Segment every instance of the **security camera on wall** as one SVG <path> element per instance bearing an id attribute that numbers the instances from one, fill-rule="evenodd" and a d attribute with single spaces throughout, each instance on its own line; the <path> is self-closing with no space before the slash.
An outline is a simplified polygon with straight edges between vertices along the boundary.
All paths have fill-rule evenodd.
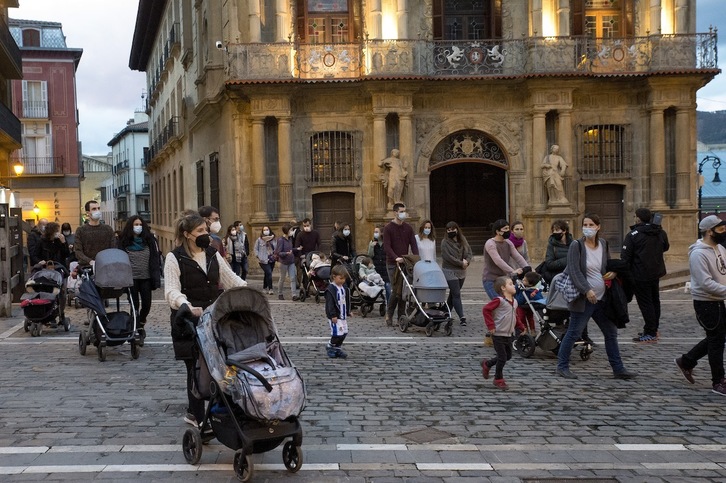
<path id="1" fill-rule="evenodd" d="M 222 48 L 223 50 L 223 45 L 222 41 L 216 41 L 215 46 L 216 44 L 216 48 L 221 50 Z"/>

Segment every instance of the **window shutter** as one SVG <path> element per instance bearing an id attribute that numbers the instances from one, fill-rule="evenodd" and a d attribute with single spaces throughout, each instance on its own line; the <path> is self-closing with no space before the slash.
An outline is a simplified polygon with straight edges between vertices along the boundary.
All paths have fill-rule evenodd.
<path id="1" fill-rule="evenodd" d="M 443 40 L 443 0 L 434 0 L 433 5 L 433 13 L 432 17 L 433 23 L 433 36 L 434 40 Z"/>
<path id="2" fill-rule="evenodd" d="M 41 98 L 40 100 L 44 103 L 48 102 L 47 101 L 47 81 L 42 81 L 40 82 L 41 86 Z"/>
<path id="3" fill-rule="evenodd" d="M 22 80 L 22 98 L 23 102 L 27 102 L 29 100 L 28 97 L 28 81 L 24 80 Z"/>
<path id="4" fill-rule="evenodd" d="M 491 0 L 491 12 L 493 25 L 492 26 L 492 38 L 497 39 L 503 38 L 502 25 L 502 0 Z"/>
<path id="5" fill-rule="evenodd" d="M 633 17 L 634 19 L 634 9 L 633 0 L 625 0 L 622 6 L 623 28 L 623 37 L 631 37 L 635 36 Z"/>
<path id="6" fill-rule="evenodd" d="M 571 0 L 571 11 L 572 19 L 571 32 L 573 36 L 580 36 L 584 35 L 585 27 L 585 23 L 584 0 Z"/>

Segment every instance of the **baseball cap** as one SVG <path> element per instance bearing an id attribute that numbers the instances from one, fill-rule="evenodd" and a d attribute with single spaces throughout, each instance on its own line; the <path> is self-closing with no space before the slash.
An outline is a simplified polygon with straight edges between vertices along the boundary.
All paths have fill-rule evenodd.
<path id="1" fill-rule="evenodd" d="M 699 230 L 702 232 L 713 229 L 716 227 L 723 225 L 726 225 L 726 222 L 715 215 L 709 215 L 701 220 L 699 224 Z"/>

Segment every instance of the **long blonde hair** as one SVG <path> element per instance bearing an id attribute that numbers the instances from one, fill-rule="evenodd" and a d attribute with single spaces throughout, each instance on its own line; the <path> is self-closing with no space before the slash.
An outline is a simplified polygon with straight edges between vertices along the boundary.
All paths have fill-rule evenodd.
<path id="1" fill-rule="evenodd" d="M 175 239 L 177 246 L 183 246 L 186 252 L 190 256 L 192 256 L 191 249 L 190 251 L 185 233 L 189 233 L 202 224 L 206 224 L 206 220 L 197 212 L 192 210 L 188 210 L 183 212 L 180 218 L 175 221 Z"/>

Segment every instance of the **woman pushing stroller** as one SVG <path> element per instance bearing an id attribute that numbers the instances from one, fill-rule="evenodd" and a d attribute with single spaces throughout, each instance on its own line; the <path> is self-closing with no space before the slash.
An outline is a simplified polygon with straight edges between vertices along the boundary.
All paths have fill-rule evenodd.
<path id="1" fill-rule="evenodd" d="M 164 268 L 165 284 L 165 298 L 171 309 L 171 332 L 175 358 L 184 361 L 187 369 L 187 384 L 188 406 L 184 421 L 195 426 L 204 418 L 204 401 L 196 397 L 193 392 L 194 371 L 196 358 L 193 350 L 194 344 L 194 336 L 187 328 L 175 326 L 176 312 L 183 307 L 190 312 L 192 318 L 197 319 L 202 315 L 204 309 L 213 303 L 221 293 L 219 287 L 226 289 L 248 285 L 230 267 L 216 250 L 210 246 L 210 238 L 207 228 L 206 220 L 197 213 L 189 211 L 176 221 L 175 238 L 178 246 L 167 255 Z"/>

